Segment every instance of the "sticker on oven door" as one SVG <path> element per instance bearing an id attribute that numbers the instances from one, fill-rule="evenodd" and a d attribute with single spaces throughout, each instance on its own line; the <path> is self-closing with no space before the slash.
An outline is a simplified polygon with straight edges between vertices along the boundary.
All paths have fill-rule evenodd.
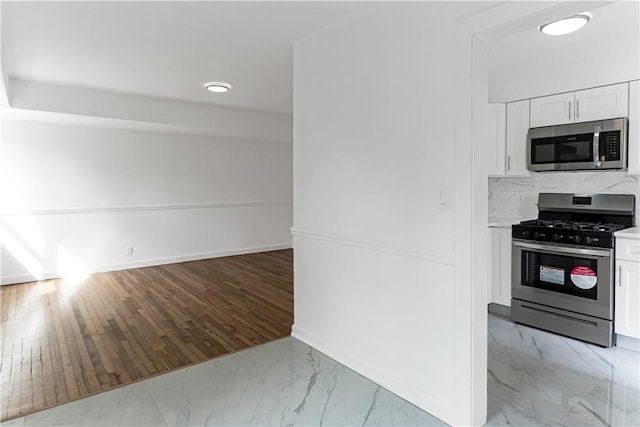
<path id="1" fill-rule="evenodd" d="M 555 284 L 564 285 L 565 270 L 560 268 L 542 265 L 540 265 L 540 280 L 546 282 Z"/>
<path id="2" fill-rule="evenodd" d="M 578 287 L 582 289 L 587 290 L 592 288 L 596 285 L 597 281 L 597 276 L 595 272 L 590 268 L 585 266 L 578 266 L 572 269 L 570 277 L 572 282 Z"/>

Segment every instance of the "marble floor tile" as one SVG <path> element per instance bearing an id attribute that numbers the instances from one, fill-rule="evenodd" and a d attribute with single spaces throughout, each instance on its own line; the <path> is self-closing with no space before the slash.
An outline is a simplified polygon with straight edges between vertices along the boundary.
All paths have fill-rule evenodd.
<path id="1" fill-rule="evenodd" d="M 288 338 L 218 359 L 210 363 L 199 365 L 146 381 L 149 391 L 169 425 L 229 426 L 302 425 L 387 425 L 445 425 L 441 421 L 398 397 L 358 374 L 293 338 Z"/>
<path id="2" fill-rule="evenodd" d="M 145 426 L 272 426 L 352 426 L 442 426 L 443 422 L 296 339 L 290 337 L 165 374 L 123 387 L 3 423 L 2 427 L 59 426 Z M 581 426 L 600 425 L 640 426 L 640 354 L 621 348 L 602 348 L 513 323 L 507 319 L 490 314 L 488 344 L 488 426 L 513 425 L 522 426 L 545 425 Z"/>
<path id="3" fill-rule="evenodd" d="M 623 348 L 604 348 L 514 323 L 502 317 L 491 315 L 489 321 L 488 354 L 488 425 L 638 425 L 638 377 L 640 373 L 640 354 Z"/>
<path id="4" fill-rule="evenodd" d="M 508 348 L 508 356 L 515 358 L 517 353 L 518 357 L 523 353 L 529 355 L 536 360 L 544 361 L 545 366 L 555 367 L 559 370 L 567 370 L 597 378 L 601 378 L 607 376 L 620 365 L 624 365 L 631 351 L 620 348 L 603 348 L 569 338 L 513 323 L 509 320 L 494 316 L 489 316 L 489 323 L 490 337 L 489 341 L 490 355 L 498 355 Z"/>
<path id="5" fill-rule="evenodd" d="M 559 404 L 555 404 L 549 401 L 536 399 L 527 400 L 526 398 L 509 396 L 501 393 L 497 393 L 489 386 L 488 396 L 487 421 L 486 426 L 524 426 L 553 425 L 567 413 L 568 409 Z"/>
<path id="6" fill-rule="evenodd" d="M 29 415 L 24 418 L 24 427 L 49 426 L 81 426 L 85 427 L 96 426 L 167 426 L 156 404 L 149 395 L 144 381 L 142 381 L 84 398 Z"/>
<path id="7" fill-rule="evenodd" d="M 576 400 L 574 405 L 563 418 L 556 423 L 561 426 L 626 426 L 635 427 L 640 426 L 640 392 L 634 389 L 628 388 L 612 382 L 604 380 L 588 394 L 582 398 Z"/>
<path id="8" fill-rule="evenodd" d="M 3 427 L 24 427 L 25 418 L 24 417 L 20 417 L 12 420 L 1 422 L 0 425 Z"/>

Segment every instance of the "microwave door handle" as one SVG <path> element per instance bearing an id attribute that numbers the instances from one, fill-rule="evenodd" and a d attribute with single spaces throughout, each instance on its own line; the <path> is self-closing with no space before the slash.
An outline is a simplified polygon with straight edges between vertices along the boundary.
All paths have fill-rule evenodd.
<path id="1" fill-rule="evenodd" d="M 600 126 L 596 126 L 593 139 L 593 151 L 594 165 L 597 169 L 601 167 L 600 153 L 599 146 L 599 135 L 601 131 L 601 127 Z"/>

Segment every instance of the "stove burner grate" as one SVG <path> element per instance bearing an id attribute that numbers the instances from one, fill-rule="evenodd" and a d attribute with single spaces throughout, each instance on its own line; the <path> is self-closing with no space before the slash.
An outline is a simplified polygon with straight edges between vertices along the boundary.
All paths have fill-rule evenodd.
<path id="1" fill-rule="evenodd" d="M 523 221 L 519 225 L 537 227 L 582 231 L 587 231 L 604 232 L 611 233 L 626 228 L 623 224 L 588 222 L 584 222 L 561 220 L 546 220 L 535 219 L 531 220 Z"/>

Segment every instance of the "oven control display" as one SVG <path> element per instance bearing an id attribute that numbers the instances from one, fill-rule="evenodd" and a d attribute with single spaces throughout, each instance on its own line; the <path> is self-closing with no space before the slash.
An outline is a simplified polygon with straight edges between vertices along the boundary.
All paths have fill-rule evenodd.
<path id="1" fill-rule="evenodd" d="M 540 265 L 540 280 L 546 282 L 561 285 L 565 285 L 565 270 L 561 268 L 553 267 L 545 265 Z"/>
<path id="2" fill-rule="evenodd" d="M 577 266 L 572 269 L 570 276 L 573 284 L 580 288 L 585 290 L 590 289 L 596 286 L 597 282 L 597 276 L 595 272 L 590 268 L 586 266 Z"/>

